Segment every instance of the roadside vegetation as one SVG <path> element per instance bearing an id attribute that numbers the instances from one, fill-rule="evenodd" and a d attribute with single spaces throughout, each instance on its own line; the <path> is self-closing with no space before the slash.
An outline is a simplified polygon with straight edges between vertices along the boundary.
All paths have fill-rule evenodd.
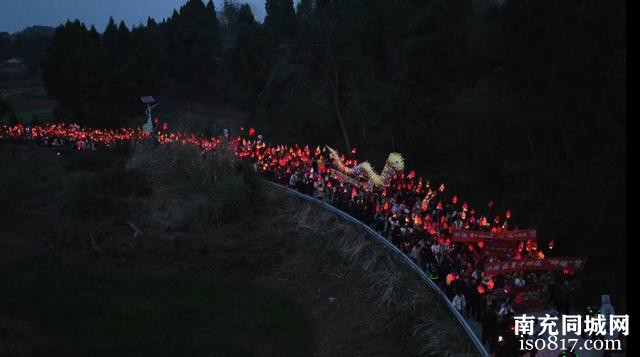
<path id="1" fill-rule="evenodd" d="M 316 206 L 260 182 L 249 169 L 222 150 L 202 154 L 190 146 L 141 144 L 81 152 L 29 147 L 1 147 L 0 229 L 4 232 L 0 277 L 1 283 L 0 316 L 23 320 L 34 326 L 33 351 L 92 354 L 102 345 L 106 354 L 133 351 L 164 355 L 219 350 L 229 340 L 229 355 L 343 355 L 352 353 L 423 355 L 474 354 L 473 345 L 441 300 L 398 260 L 355 227 Z M 163 339 L 173 340 L 165 346 L 155 343 Z M 256 330 L 262 330 L 266 335 L 256 339 Z M 209 339 L 199 338 L 208 333 L 216 337 Z M 57 327 L 55 321 L 64 318 L 65 322 Z M 90 342 L 102 338 L 101 345 Z"/>

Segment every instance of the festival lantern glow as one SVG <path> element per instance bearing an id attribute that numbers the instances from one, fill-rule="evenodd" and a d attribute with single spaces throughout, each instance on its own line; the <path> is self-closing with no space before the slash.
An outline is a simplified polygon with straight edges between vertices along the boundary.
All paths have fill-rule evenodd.
<path id="1" fill-rule="evenodd" d="M 551 240 L 548 245 L 549 250 L 553 250 L 553 249 L 555 245 L 555 241 L 553 240 Z"/>
<path id="2" fill-rule="evenodd" d="M 480 295 L 483 295 L 485 293 L 485 289 L 480 283 L 477 287 L 477 290 Z"/>
<path id="3" fill-rule="evenodd" d="M 489 290 L 493 290 L 495 286 L 495 283 L 492 278 L 488 279 L 486 283 L 487 287 Z"/>
<path id="4" fill-rule="evenodd" d="M 451 283 L 457 279 L 457 278 L 456 274 L 452 273 L 449 273 L 446 277 L 446 283 L 448 286 L 452 284 Z"/>

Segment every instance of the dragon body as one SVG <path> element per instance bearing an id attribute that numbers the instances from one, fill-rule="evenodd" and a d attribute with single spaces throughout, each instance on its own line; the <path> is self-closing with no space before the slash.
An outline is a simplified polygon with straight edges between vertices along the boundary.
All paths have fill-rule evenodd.
<path id="1" fill-rule="evenodd" d="M 352 167 L 347 166 L 340 157 L 335 149 L 327 146 L 327 150 L 329 151 L 329 156 L 338 170 L 348 175 L 363 177 L 367 180 L 375 187 L 381 187 L 388 186 L 393 176 L 396 172 L 402 172 L 404 169 L 404 159 L 400 153 L 390 153 L 387 159 L 384 167 L 380 174 L 376 173 L 369 162 L 366 161 Z"/>

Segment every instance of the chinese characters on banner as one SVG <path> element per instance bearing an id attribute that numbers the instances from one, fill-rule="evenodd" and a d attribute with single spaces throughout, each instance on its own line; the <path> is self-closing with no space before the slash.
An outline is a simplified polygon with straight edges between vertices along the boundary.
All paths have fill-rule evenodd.
<path id="1" fill-rule="evenodd" d="M 554 258 L 538 259 L 534 259 L 512 260 L 503 262 L 489 263 L 485 265 L 485 275 L 490 276 L 509 273 L 517 271 L 532 271 L 567 270 L 573 272 L 582 270 L 586 262 L 586 258 L 565 257 L 552 257 Z"/>

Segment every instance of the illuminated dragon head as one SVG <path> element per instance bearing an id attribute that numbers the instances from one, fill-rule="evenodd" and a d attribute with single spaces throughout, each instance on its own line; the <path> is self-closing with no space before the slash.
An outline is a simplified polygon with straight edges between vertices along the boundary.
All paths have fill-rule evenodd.
<path id="1" fill-rule="evenodd" d="M 393 152 L 395 153 L 390 153 L 387 160 L 387 164 L 391 166 L 395 171 L 399 172 L 404 170 L 404 159 L 400 153 L 397 153 Z"/>

